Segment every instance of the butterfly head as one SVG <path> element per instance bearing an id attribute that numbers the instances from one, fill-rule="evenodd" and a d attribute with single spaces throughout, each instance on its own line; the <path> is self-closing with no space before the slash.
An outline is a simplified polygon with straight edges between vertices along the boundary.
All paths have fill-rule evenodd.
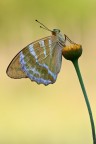
<path id="1" fill-rule="evenodd" d="M 55 36 L 59 34 L 60 32 L 60 30 L 58 29 L 53 29 L 52 34 L 52 35 L 56 35 Z"/>

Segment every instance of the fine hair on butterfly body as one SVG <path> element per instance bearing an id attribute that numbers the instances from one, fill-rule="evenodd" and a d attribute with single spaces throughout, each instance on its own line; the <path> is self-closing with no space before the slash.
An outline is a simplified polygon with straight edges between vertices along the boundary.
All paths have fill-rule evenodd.
<path id="1" fill-rule="evenodd" d="M 64 36 L 61 34 L 59 29 L 55 29 L 51 30 L 47 28 L 47 27 L 37 20 L 36 21 L 43 26 L 40 26 L 40 27 L 51 32 L 53 34 L 50 36 L 46 36 L 48 37 L 43 38 L 31 43 L 22 49 L 13 59 L 10 63 L 6 71 L 7 75 L 12 78 L 17 79 L 24 78 L 28 78 L 32 81 L 34 81 L 38 83 L 39 84 L 45 84 L 43 85 L 53 84 L 56 80 L 61 67 L 62 59 L 62 49 L 65 45 L 66 39 L 71 43 L 73 43 L 65 34 Z"/>

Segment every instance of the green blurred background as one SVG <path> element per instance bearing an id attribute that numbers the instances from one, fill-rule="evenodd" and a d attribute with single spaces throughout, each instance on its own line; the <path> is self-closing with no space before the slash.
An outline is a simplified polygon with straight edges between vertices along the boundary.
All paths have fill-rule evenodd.
<path id="1" fill-rule="evenodd" d="M 42 85 L 38 85 L 34 82 L 32 82 L 28 79 L 24 79 L 18 80 L 10 79 L 6 74 L 6 69 L 8 65 L 17 52 L 31 42 L 40 38 L 50 35 L 50 32 L 40 29 L 38 24 L 34 21 L 37 19 L 44 23 L 47 27 L 51 29 L 55 28 L 59 28 L 62 32 L 68 35 L 70 39 L 77 43 L 82 44 L 83 48 L 83 54 L 79 60 L 80 66 L 84 81 L 91 105 L 94 117 L 95 122 L 96 124 L 96 61 L 95 63 L 96 55 L 96 0 L 58 0 L 60 1 L 52 0 L 26 0 L 28 1 L 20 0 L 0 0 L 0 63 L 1 61 L 0 68 L 0 144 L 78 144 L 92 144 L 91 128 L 88 114 L 87 110 L 83 96 L 76 74 L 72 64 L 68 61 L 63 58 L 62 67 L 59 75 L 55 84 L 46 87 Z"/>

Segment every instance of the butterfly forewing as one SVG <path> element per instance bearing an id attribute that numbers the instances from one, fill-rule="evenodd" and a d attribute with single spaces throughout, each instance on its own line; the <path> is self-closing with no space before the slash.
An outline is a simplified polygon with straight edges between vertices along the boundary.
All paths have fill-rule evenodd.
<path id="1" fill-rule="evenodd" d="M 27 77 L 31 79 L 32 81 L 36 81 L 38 84 L 43 83 L 41 84 L 47 85 L 56 81 L 57 75 L 60 70 L 61 64 L 61 57 L 62 59 L 61 49 L 56 40 L 56 37 L 54 36 L 50 36 L 39 40 L 32 43 L 27 46 L 17 54 L 10 64 L 7 70 L 8 77 L 9 76 L 13 78 L 23 78 Z"/>

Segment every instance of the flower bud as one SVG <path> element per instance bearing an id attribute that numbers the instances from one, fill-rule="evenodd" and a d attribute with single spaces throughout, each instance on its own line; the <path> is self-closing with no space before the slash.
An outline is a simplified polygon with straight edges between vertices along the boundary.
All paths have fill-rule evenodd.
<path id="1" fill-rule="evenodd" d="M 82 52 L 82 46 L 79 44 L 74 44 L 76 43 L 69 45 L 70 46 L 65 46 L 62 50 L 62 55 L 63 55 L 65 59 L 70 60 L 72 61 L 77 59 L 81 56 Z"/>

